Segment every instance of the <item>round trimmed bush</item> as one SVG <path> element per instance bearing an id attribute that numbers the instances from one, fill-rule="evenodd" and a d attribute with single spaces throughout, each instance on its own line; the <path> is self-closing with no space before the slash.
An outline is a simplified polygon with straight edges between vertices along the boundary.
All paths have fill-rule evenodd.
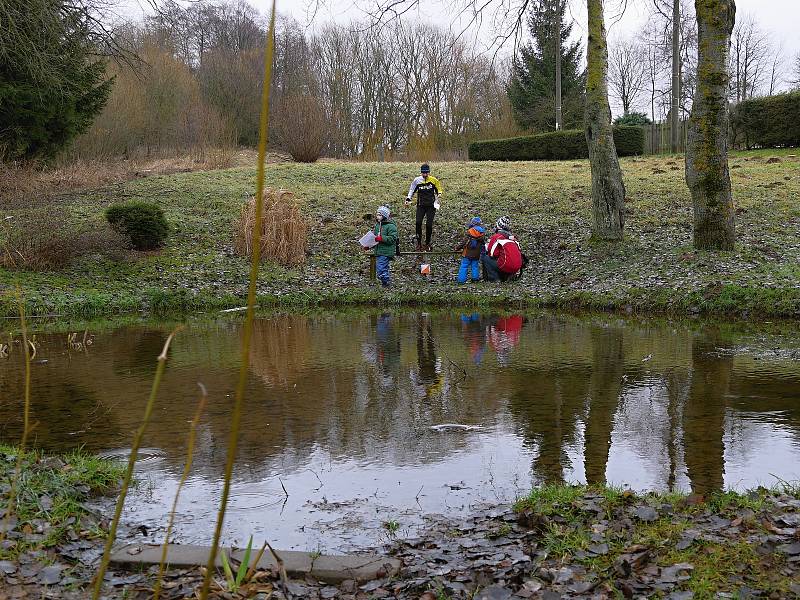
<path id="1" fill-rule="evenodd" d="M 163 246 L 168 235 L 169 227 L 161 207 L 154 204 L 143 202 L 129 202 L 110 206 L 105 213 L 107 219 L 113 228 L 129 237 L 135 249 L 140 250 L 152 250 Z"/>

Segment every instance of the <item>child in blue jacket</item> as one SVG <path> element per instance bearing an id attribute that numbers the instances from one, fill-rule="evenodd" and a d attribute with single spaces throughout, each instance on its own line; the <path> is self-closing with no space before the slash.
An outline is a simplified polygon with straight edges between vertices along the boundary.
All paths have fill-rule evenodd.
<path id="1" fill-rule="evenodd" d="M 474 217 L 468 225 L 465 237 L 455 249 L 462 251 L 462 259 L 458 275 L 458 283 L 466 283 L 469 272 L 474 283 L 480 279 L 480 261 L 481 255 L 485 250 L 485 230 L 482 226 L 480 217 Z"/>

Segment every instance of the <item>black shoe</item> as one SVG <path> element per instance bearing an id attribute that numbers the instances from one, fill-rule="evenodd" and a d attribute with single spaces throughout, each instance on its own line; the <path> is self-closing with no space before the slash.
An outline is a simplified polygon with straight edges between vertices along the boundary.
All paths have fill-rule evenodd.
<path id="1" fill-rule="evenodd" d="M 428 252 L 432 252 L 433 250 L 431 242 L 430 244 L 429 242 L 426 246 L 425 251 Z"/>
<path id="2" fill-rule="evenodd" d="M 382 288 L 386 289 L 391 287 L 391 284 L 388 282 L 381 282 L 381 284 Z"/>

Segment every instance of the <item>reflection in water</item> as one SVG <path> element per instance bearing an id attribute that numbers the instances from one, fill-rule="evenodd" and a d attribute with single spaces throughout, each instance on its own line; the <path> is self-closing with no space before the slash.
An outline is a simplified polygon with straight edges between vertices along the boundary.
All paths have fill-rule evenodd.
<path id="1" fill-rule="evenodd" d="M 721 489 L 724 483 L 724 447 L 723 440 L 726 403 L 733 367 L 733 356 L 730 344 L 724 342 L 713 329 L 702 339 L 694 339 L 692 345 L 692 373 L 688 396 L 683 411 L 684 446 L 688 475 L 693 490 L 699 493 Z"/>
<path id="2" fill-rule="evenodd" d="M 417 336 L 416 340 L 418 369 L 411 375 L 417 386 L 422 390 L 425 400 L 429 400 L 440 392 L 443 382 L 443 378 L 441 374 L 441 362 L 436 353 L 436 345 L 434 341 L 430 317 L 427 313 L 423 313 L 417 319 Z"/>
<path id="3" fill-rule="evenodd" d="M 590 333 L 592 352 L 592 362 L 589 389 L 587 422 L 585 432 L 585 477 L 588 484 L 606 484 L 606 467 L 612 440 L 613 423 L 621 393 L 625 366 L 622 328 L 616 327 L 593 327 Z"/>
<path id="4" fill-rule="evenodd" d="M 774 348 L 795 349 L 794 337 L 621 321 L 612 317 L 579 318 L 546 316 L 384 312 L 363 314 L 275 315 L 259 320 L 255 328 L 232 508 L 228 536 L 239 539 L 268 526 L 271 538 L 290 546 L 357 543 L 309 522 L 361 523 L 409 510 L 408 523 L 421 511 L 458 513 L 478 501 L 510 500 L 538 482 L 580 481 L 631 485 L 636 488 L 709 490 L 771 483 L 765 472 L 790 480 L 800 479 L 800 405 L 797 394 L 800 367 L 789 352 L 775 353 Z M 199 429 L 194 472 L 188 483 L 178 531 L 188 541 L 207 541 L 211 534 L 191 525 L 218 502 L 241 333 L 239 323 L 226 320 L 191 326 L 174 344 L 146 445 L 163 458 L 142 463 L 139 476 L 154 481 L 133 497 L 129 516 L 160 523 L 182 470 L 186 438 L 196 401 L 196 381 L 209 388 L 209 407 Z M 37 445 L 57 451 L 78 446 L 115 453 L 130 446 L 168 327 L 128 327 L 97 335 L 90 352 L 73 352 L 63 335 L 39 335 L 39 353 L 48 363 L 36 365 L 33 376 L 33 415 Z M 22 355 L 14 352 L 0 362 L 0 437 L 12 442 L 19 434 L 23 376 Z M 443 423 L 481 424 L 479 431 L 439 433 L 429 427 Z M 281 482 L 291 495 L 285 500 Z"/>

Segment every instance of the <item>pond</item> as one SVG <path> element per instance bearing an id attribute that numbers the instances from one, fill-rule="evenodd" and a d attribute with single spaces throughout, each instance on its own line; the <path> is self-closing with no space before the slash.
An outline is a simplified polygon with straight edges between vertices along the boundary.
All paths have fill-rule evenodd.
<path id="1" fill-rule="evenodd" d="M 742 489 L 800 479 L 800 345 L 795 326 L 730 324 L 544 314 L 491 314 L 399 311 L 264 315 L 256 322 L 238 456 L 224 541 L 242 544 L 250 534 L 286 549 L 341 551 L 377 544 L 399 526 L 398 535 L 414 535 L 424 514 L 463 515 L 485 504 L 509 502 L 543 481 L 605 483 L 643 490 L 691 490 L 702 493 L 723 488 Z M 188 430 L 200 396 L 198 382 L 207 387 L 209 402 L 199 429 L 193 469 L 180 500 L 175 537 L 179 542 L 209 543 L 213 534 L 213 515 L 219 500 L 242 329 L 240 316 L 191 322 L 174 342 L 137 475 L 139 482 L 126 507 L 125 521 L 148 525 L 148 541 L 160 541 L 183 466 Z M 172 325 L 143 323 L 68 335 L 37 333 L 32 392 L 33 444 L 55 452 L 80 446 L 106 456 L 126 456 L 150 389 L 158 355 Z M 12 344 L 8 357 L 0 360 L 0 439 L 12 442 L 19 439 L 24 368 L 19 345 Z"/>

